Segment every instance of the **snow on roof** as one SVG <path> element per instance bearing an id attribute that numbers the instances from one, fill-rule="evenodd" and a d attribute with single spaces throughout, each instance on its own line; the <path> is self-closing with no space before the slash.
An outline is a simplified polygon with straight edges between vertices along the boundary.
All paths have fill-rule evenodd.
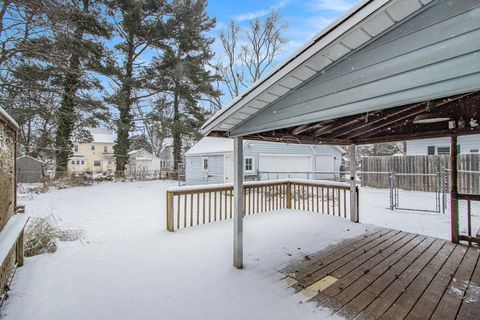
<path id="1" fill-rule="evenodd" d="M 29 158 L 36 161 L 41 163 L 43 164 L 47 163 L 41 160 L 36 158 L 29 155 L 23 155 L 21 156 L 20 156 L 16 159 L 18 160 L 24 158 Z"/>
<path id="2" fill-rule="evenodd" d="M 232 139 L 213 137 L 204 137 L 198 142 L 190 149 L 186 153 L 186 155 L 219 153 L 233 152 L 233 141 Z"/>
<path id="3" fill-rule="evenodd" d="M 114 143 L 115 138 L 114 137 L 114 133 L 111 131 L 107 129 L 103 128 L 87 128 L 87 129 L 91 134 L 93 138 L 93 142 L 104 143 Z"/>

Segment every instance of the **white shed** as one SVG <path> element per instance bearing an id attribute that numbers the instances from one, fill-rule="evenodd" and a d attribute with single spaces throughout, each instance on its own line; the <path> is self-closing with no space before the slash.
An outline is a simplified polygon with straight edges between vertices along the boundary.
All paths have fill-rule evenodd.
<path id="1" fill-rule="evenodd" d="M 129 160 L 127 166 L 127 175 L 149 175 L 158 174 L 160 170 L 160 159 L 151 153 L 146 150 L 142 148 L 142 149 L 135 150 L 128 152 Z"/>
<path id="2" fill-rule="evenodd" d="M 245 179 L 249 180 L 285 178 L 303 178 L 332 179 L 338 176 L 343 149 L 335 146 L 319 146 L 253 141 L 244 141 L 244 165 Z M 229 139 L 212 137 L 204 137 L 186 153 L 186 185 L 221 183 L 233 182 L 233 140 Z"/>

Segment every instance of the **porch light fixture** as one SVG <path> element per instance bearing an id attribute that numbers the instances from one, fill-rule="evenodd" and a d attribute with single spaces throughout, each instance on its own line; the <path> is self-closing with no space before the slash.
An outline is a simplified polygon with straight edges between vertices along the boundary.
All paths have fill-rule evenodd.
<path id="1" fill-rule="evenodd" d="M 430 100 L 428 102 L 427 100 L 426 110 L 425 112 L 420 114 L 415 117 L 413 123 L 416 124 L 426 124 L 442 122 L 447 121 L 451 119 L 451 117 L 441 112 L 436 111 L 436 103 Z"/>

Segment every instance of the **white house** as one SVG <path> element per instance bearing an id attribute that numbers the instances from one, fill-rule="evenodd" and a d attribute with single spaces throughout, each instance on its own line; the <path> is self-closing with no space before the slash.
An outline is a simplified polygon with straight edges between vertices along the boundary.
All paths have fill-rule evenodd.
<path id="1" fill-rule="evenodd" d="M 406 155 L 446 155 L 450 154 L 450 138 L 446 137 L 441 138 L 436 138 L 416 140 L 406 141 Z M 480 135 L 471 135 L 467 136 L 458 136 L 458 153 L 463 154 L 480 153 Z"/>
<path id="2" fill-rule="evenodd" d="M 334 178 L 334 172 L 339 172 L 343 150 L 339 147 L 331 146 L 288 144 L 258 141 L 244 141 L 244 167 L 245 179 L 250 180 L 276 178 L 306 178 L 308 173 L 309 178 L 325 179 Z M 186 152 L 186 185 L 222 183 L 233 182 L 233 139 L 211 137 L 205 137 Z M 331 172 L 333 173 L 319 173 L 315 174 L 312 172 Z"/>
<path id="3" fill-rule="evenodd" d="M 129 158 L 128 163 L 126 168 L 127 172 L 127 175 L 133 176 L 142 175 L 157 175 L 161 168 L 161 162 L 160 158 L 154 155 L 146 150 L 142 148 L 142 149 L 135 150 L 128 152 Z"/>

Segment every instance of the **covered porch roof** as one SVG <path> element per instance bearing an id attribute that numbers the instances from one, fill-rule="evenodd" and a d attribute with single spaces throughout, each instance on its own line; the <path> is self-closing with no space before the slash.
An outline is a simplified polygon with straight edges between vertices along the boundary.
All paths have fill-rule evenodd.
<path id="1" fill-rule="evenodd" d="M 456 2 L 446 1 L 390 0 L 386 1 L 363 1 L 317 36 L 290 59 L 252 87 L 206 123 L 203 128 L 204 133 L 211 136 L 242 137 L 249 139 L 296 143 L 344 145 L 351 144 L 367 144 L 439 136 L 447 136 L 480 133 L 480 128 L 468 125 L 471 119 L 480 119 L 480 0 L 460 1 Z M 427 124 L 414 124 L 415 117 L 426 112 L 427 101 L 434 102 L 435 111 L 445 113 L 453 120 L 465 119 L 468 124 L 464 127 L 449 128 L 447 121 Z"/>

